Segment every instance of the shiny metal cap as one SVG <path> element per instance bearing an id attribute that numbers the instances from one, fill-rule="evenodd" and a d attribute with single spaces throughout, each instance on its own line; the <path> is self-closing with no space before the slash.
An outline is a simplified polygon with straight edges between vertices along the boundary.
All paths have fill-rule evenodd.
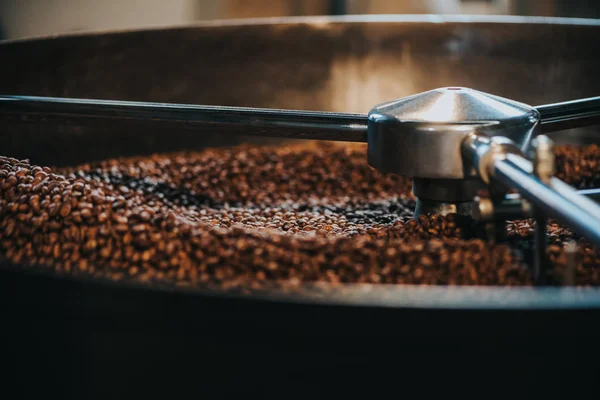
<path id="1" fill-rule="evenodd" d="M 461 143 L 469 133 L 476 132 L 490 136 L 504 136 L 512 140 L 523 150 L 527 150 L 539 124 L 539 114 L 534 108 L 522 103 L 467 88 L 449 87 L 429 91 L 378 105 L 369 112 L 368 121 L 368 161 L 370 165 L 385 172 L 396 173 L 412 177 L 440 179 L 461 179 L 472 176 L 469 166 L 464 166 L 461 154 Z"/>

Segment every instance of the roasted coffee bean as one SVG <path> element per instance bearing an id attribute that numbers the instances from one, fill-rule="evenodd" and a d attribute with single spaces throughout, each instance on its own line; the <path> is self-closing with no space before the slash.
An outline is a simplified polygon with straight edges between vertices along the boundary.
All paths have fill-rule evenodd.
<path id="1" fill-rule="evenodd" d="M 71 206 L 69 203 L 65 203 L 60 207 L 60 211 L 59 212 L 61 217 L 65 218 L 70 214 L 71 210 Z"/>
<path id="2" fill-rule="evenodd" d="M 0 156 L 0 257 L 23 268 L 34 267 L 54 268 L 57 273 L 83 274 L 120 281 L 130 279 L 148 284 L 203 285 L 229 290 L 260 290 L 274 284 L 296 289 L 301 282 L 327 282 L 330 287 L 347 282 L 364 283 L 455 285 L 531 285 L 530 274 L 517 254 L 531 252 L 534 220 L 507 222 L 509 244 L 490 244 L 477 239 L 464 239 L 472 236 L 470 222 L 456 215 L 426 215 L 413 220 L 414 199 L 409 178 L 382 174 L 367 165 L 365 145 L 308 144 L 295 146 L 265 147 L 240 146 L 235 148 L 112 160 L 55 170 Z M 600 257 L 595 249 L 561 225 L 551 220 L 548 226 L 549 258 L 555 267 L 552 278 L 559 283 L 567 268 L 562 245 L 568 240 L 579 240 L 579 257 L 575 273 L 576 285 L 596 285 L 600 283 Z M 596 145 L 583 148 L 559 147 L 557 153 L 559 177 L 578 187 L 598 187 L 600 150 Z"/>
<path id="3" fill-rule="evenodd" d="M 592 145 L 579 147 L 571 146 L 561 146 L 556 149 L 556 176 L 566 181 L 577 188 L 585 188 L 600 187 L 600 147 L 596 144 Z"/>

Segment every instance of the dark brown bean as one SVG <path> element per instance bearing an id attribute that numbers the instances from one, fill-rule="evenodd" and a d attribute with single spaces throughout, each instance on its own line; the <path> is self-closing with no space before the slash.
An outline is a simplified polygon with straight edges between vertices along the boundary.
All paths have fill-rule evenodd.
<path id="1" fill-rule="evenodd" d="M 61 217 L 65 218 L 70 214 L 71 210 L 71 206 L 69 203 L 65 203 L 60 207 L 60 211 L 59 212 Z"/>
<path id="2" fill-rule="evenodd" d="M 302 282 L 464 285 L 531 285 L 528 271 L 508 245 L 461 239 L 466 228 L 457 215 L 431 215 L 412 220 L 414 204 L 409 178 L 378 173 L 365 163 L 365 146 L 320 144 L 316 146 L 210 149 L 202 152 L 113 160 L 54 171 L 0 156 L 0 255 L 14 263 L 46 264 L 63 273 L 87 274 L 118 280 L 135 279 L 151 284 L 158 281 L 180 285 L 215 284 L 227 290 L 250 288 L 255 291 L 274 283 L 297 289 Z M 561 178 L 580 187 L 600 186 L 600 150 L 596 147 L 557 149 Z M 549 255 L 555 267 L 554 279 L 559 282 L 567 269 L 562 244 L 575 235 L 569 230 L 553 221 L 547 226 L 551 244 Z M 600 284 L 600 258 L 593 248 L 581 241 L 576 278 L 577 284 Z M 506 226 L 509 240 L 530 243 L 534 227 L 533 221 L 512 221 Z"/>

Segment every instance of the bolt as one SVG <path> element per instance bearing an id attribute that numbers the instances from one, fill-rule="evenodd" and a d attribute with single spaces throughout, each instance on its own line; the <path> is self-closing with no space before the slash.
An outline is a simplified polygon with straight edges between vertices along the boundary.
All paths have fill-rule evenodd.
<path id="1" fill-rule="evenodd" d="M 475 197 L 472 208 L 472 218 L 479 222 L 500 221 L 515 219 L 522 219 L 531 217 L 533 211 L 531 204 L 526 200 L 521 198 L 519 194 L 514 193 L 512 194 L 507 194 L 502 201 L 494 204 L 492 200 L 488 198 Z"/>
<path id="2" fill-rule="evenodd" d="M 550 138 L 544 135 L 539 135 L 532 143 L 534 152 L 533 157 L 533 172 L 540 180 L 546 184 L 549 184 L 551 179 L 555 172 L 555 164 L 554 143 Z"/>
<path id="3" fill-rule="evenodd" d="M 483 222 L 484 221 L 489 221 L 493 220 L 494 216 L 494 206 L 492 201 L 488 198 L 482 198 L 478 196 L 474 198 L 472 210 L 472 217 L 477 221 Z"/>

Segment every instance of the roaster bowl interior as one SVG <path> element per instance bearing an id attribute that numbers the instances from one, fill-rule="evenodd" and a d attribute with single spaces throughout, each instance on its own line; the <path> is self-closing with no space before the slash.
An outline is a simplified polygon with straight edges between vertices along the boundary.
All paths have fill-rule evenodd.
<path id="1" fill-rule="evenodd" d="M 378 103 L 443 86 L 465 86 L 535 105 L 598 95 L 600 91 L 600 40 L 600 24 L 596 21 L 546 18 L 490 17 L 391 16 L 387 17 L 365 17 L 289 19 L 220 22 L 191 26 L 116 32 L 86 33 L 0 43 L 0 93 L 8 94 L 261 107 L 352 112 L 365 112 Z M 2 154 L 29 159 L 36 165 L 68 165 L 113 157 L 236 144 L 240 142 L 275 143 L 279 141 L 244 137 L 199 136 L 183 132 L 165 132 L 159 124 L 150 131 L 104 126 L 94 129 L 75 125 L 27 124 L 2 121 Z M 549 288 L 537 289 L 468 288 L 464 289 L 391 287 L 376 288 L 359 285 L 340 292 L 330 292 L 328 301 L 345 304 L 372 304 L 405 307 L 441 307 L 526 308 L 597 307 L 600 303 L 600 293 L 594 289 L 586 290 Z M 594 129 L 580 129 L 554 134 L 559 143 L 581 143 L 598 142 Z M 302 300 L 323 302 L 322 294 L 302 297 Z"/>
<path id="2" fill-rule="evenodd" d="M 597 345 L 600 290 L 593 288 L 420 287 L 399 285 L 352 285 L 294 295 L 273 292 L 265 297 L 203 292 L 106 282 L 30 272 L 20 266 L 0 266 L 1 333 L 4 391 L 10 396 L 88 399 L 125 398 L 248 398 L 303 399 L 358 397 L 374 398 L 377 394 L 442 391 L 445 397 L 454 389 L 463 395 L 479 386 L 496 394 L 554 394 L 596 384 L 587 360 Z M 511 17 L 360 16 L 335 19 L 322 18 L 221 22 L 191 26 L 118 32 L 79 34 L 0 43 L 0 94 L 54 96 L 358 112 L 366 112 L 377 103 L 442 86 L 466 86 L 536 105 L 600 95 L 600 23 L 594 21 Z M 156 128 L 147 131 L 107 126 L 87 130 L 75 125 L 30 124 L 0 121 L 1 153 L 45 165 L 68 165 L 119 156 L 237 144 L 248 139 L 193 135 Z M 594 129 L 561 133 L 559 142 L 583 143 L 595 140 Z"/>
<path id="3" fill-rule="evenodd" d="M 465 86 L 535 105 L 597 95 L 600 90 L 599 24 L 591 20 L 505 17 L 361 16 L 336 19 L 321 18 L 260 20 L 207 23 L 202 25 L 132 31 L 79 34 L 21 40 L 0 44 L 0 93 L 8 94 L 280 108 L 367 113 L 376 104 L 438 87 Z M 69 125 L 21 126 L 3 130 L 3 153 L 46 165 L 66 165 L 118 156 L 231 144 L 241 141 L 270 142 L 274 140 L 189 135 L 183 132 L 164 132 L 159 125 L 150 131 L 104 126 L 92 129 Z M 578 130 L 556 135 L 560 142 L 580 143 L 594 141 L 593 130 Z"/>

